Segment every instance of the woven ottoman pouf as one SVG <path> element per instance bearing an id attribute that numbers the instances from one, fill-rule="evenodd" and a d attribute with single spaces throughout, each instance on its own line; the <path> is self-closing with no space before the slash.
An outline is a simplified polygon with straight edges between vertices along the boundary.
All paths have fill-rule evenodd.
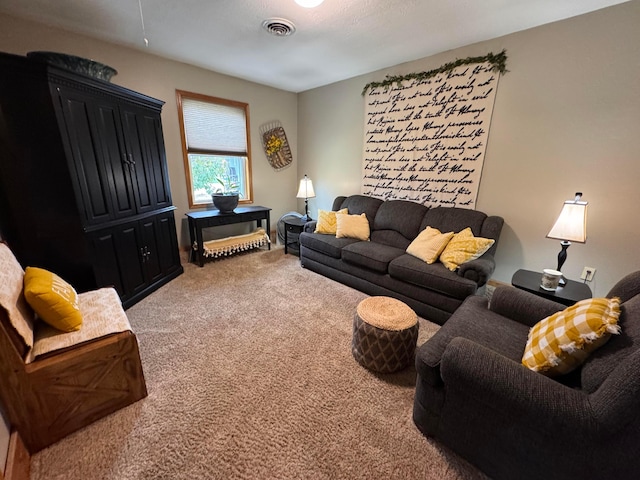
<path id="1" fill-rule="evenodd" d="M 358 305 L 353 324 L 352 353 L 355 359 L 363 366 L 370 370 L 381 373 L 391 373 L 407 367 L 414 359 L 419 326 L 415 312 L 404 303 L 393 298 L 382 296 L 376 296 L 365 299 Z"/>

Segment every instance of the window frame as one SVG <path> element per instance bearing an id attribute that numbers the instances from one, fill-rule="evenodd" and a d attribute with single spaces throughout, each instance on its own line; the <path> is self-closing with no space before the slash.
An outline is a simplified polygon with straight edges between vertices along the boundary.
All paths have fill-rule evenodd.
<path id="1" fill-rule="evenodd" d="M 176 97 L 177 101 L 183 159 L 189 207 L 190 209 L 211 207 L 212 203 L 211 199 L 208 203 L 195 203 L 193 196 L 193 185 L 191 167 L 189 159 L 189 154 L 195 154 L 238 157 L 236 152 L 213 151 L 201 150 L 189 150 L 187 146 L 187 142 L 183 109 L 183 99 L 187 99 L 243 109 L 245 118 L 246 146 L 246 176 L 245 180 L 246 190 L 246 195 L 241 196 L 239 200 L 239 204 L 253 204 L 252 163 L 250 133 L 250 126 L 249 105 L 248 103 L 216 97 L 208 95 L 176 89 Z"/>

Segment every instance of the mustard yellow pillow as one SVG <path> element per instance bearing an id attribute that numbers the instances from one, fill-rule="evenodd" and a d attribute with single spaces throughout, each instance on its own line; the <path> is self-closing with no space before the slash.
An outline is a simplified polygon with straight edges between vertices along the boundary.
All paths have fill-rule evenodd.
<path id="1" fill-rule="evenodd" d="M 27 267 L 24 276 L 24 295 L 27 301 L 40 318 L 53 327 L 66 332 L 79 330 L 82 323 L 82 316 L 79 309 L 77 293 L 72 286 L 55 274 L 44 269 L 33 267 Z"/>
<path id="2" fill-rule="evenodd" d="M 470 227 L 468 227 L 453 236 L 440 256 L 440 260 L 448 270 L 454 271 L 462 264 L 471 260 L 478 258 L 488 250 L 495 242 L 496 240 L 479 237 L 474 237 Z"/>
<path id="3" fill-rule="evenodd" d="M 337 230 L 337 225 L 336 214 L 347 214 L 349 209 L 345 208 L 338 211 L 332 211 L 318 210 L 318 218 L 316 226 L 314 233 L 327 234 L 335 235 Z"/>
<path id="4" fill-rule="evenodd" d="M 411 243 L 407 248 L 406 252 L 424 261 L 428 264 L 432 264 L 436 261 L 451 239 L 455 234 L 452 232 L 442 233 L 437 229 L 427 226 Z"/>
<path id="5" fill-rule="evenodd" d="M 365 241 L 369 240 L 370 230 L 369 224 L 365 214 L 357 215 L 342 214 L 338 213 L 336 216 L 337 221 L 336 238 L 353 238 Z"/>
<path id="6" fill-rule="evenodd" d="M 530 331 L 521 364 L 532 370 L 550 376 L 554 376 L 568 373 L 583 363 L 590 353 L 605 343 L 609 338 L 611 334 L 620 334 L 620 327 L 617 323 L 620 313 L 619 298 L 598 298 L 583 300 L 564 310 L 548 317 L 537 323 Z"/>

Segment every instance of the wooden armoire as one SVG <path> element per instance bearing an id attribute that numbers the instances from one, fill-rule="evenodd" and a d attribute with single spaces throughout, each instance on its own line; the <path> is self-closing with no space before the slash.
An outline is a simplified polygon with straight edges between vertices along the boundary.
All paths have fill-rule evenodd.
<path id="1" fill-rule="evenodd" d="M 81 292 L 105 286 L 115 286 L 125 307 L 130 306 L 183 272 L 180 260 L 160 116 L 163 102 L 105 81 L 22 56 L 0 53 L 0 235 L 8 244 L 23 266 L 38 266 L 55 272 Z"/>

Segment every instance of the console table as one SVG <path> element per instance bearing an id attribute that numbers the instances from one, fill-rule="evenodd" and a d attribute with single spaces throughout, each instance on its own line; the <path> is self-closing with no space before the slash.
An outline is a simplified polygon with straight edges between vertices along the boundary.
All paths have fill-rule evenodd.
<path id="1" fill-rule="evenodd" d="M 566 283 L 564 286 L 560 286 L 554 291 L 549 291 L 545 290 L 540 286 L 541 282 L 542 272 L 536 272 L 522 269 L 515 272 L 512 278 L 512 285 L 516 287 L 537 295 L 557 302 L 567 306 L 570 306 L 581 300 L 593 297 L 592 293 L 588 285 L 565 278 Z"/>
<path id="2" fill-rule="evenodd" d="M 189 259 L 192 260 L 194 242 L 197 242 L 197 248 L 195 253 L 196 261 L 201 268 L 204 264 L 204 258 L 203 237 L 202 232 L 203 228 L 213 227 L 232 224 L 256 221 L 257 227 L 261 227 L 262 220 L 266 220 L 266 229 L 267 235 L 270 235 L 270 208 L 259 206 L 251 206 L 247 207 L 238 207 L 231 213 L 222 213 L 218 210 L 210 210 L 187 213 L 190 239 L 190 252 Z M 270 242 L 267 247 L 270 249 Z"/>

